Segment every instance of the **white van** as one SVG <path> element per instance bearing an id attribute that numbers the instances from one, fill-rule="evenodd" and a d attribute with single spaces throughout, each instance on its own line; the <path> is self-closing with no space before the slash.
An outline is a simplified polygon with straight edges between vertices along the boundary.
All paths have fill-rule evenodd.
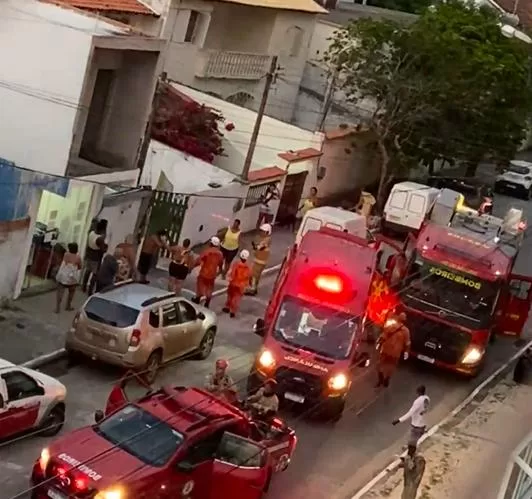
<path id="1" fill-rule="evenodd" d="M 440 190 L 422 184 L 406 181 L 394 185 L 387 200 L 384 210 L 383 219 L 383 230 L 391 232 L 405 232 L 418 231 L 435 202 Z"/>
<path id="2" fill-rule="evenodd" d="M 368 232 L 366 222 L 366 218 L 362 215 L 335 207 L 324 206 L 309 210 L 304 216 L 297 234 L 295 243 L 299 244 L 304 234 L 311 230 L 318 230 L 322 227 L 326 227 L 337 230 L 349 233 L 367 240 Z"/>

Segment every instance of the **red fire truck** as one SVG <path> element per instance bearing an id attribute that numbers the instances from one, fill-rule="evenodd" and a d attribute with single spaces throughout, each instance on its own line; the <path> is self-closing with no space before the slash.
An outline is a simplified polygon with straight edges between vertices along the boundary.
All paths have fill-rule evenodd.
<path id="1" fill-rule="evenodd" d="M 248 391 L 253 392 L 268 378 L 276 378 L 282 400 L 298 405 L 313 407 L 333 420 L 340 420 L 351 384 L 368 366 L 375 349 L 367 335 L 367 312 L 369 295 L 382 243 L 368 241 L 352 234 L 323 227 L 305 233 L 300 242 L 289 251 L 278 276 L 264 319 L 257 319 L 254 332 L 264 337 L 263 345 L 257 355 L 248 378 Z"/>
<path id="2" fill-rule="evenodd" d="M 523 235 L 523 222 L 518 223 L 514 229 L 509 229 L 505 221 L 486 215 L 478 215 L 455 213 L 449 226 L 428 222 L 422 229 L 418 237 L 407 240 L 403 254 L 408 262 L 406 277 L 402 282 L 399 294 L 401 302 L 407 314 L 412 343 L 412 355 L 422 361 L 467 375 L 474 376 L 482 369 L 490 339 L 497 333 L 520 335 L 528 316 L 532 295 L 532 276 L 520 276 L 512 273 Z"/>

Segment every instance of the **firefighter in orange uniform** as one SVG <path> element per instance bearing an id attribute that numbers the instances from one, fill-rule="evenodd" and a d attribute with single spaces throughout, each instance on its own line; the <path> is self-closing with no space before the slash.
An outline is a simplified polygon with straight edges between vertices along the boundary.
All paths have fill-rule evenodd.
<path id="1" fill-rule="evenodd" d="M 226 313 L 230 313 L 230 317 L 234 318 L 238 309 L 242 297 L 249 283 L 251 276 L 251 270 L 247 262 L 250 255 L 249 251 L 244 249 L 239 253 L 240 261 L 233 264 L 230 271 L 230 277 L 227 292 L 227 300 L 222 312 Z"/>
<path id="2" fill-rule="evenodd" d="M 257 295 L 260 280 L 263 272 L 269 259 L 271 250 L 271 240 L 272 226 L 267 223 L 260 225 L 260 232 L 257 238 L 251 243 L 254 250 L 254 258 L 252 270 L 252 276 L 250 282 L 251 286 L 246 290 L 246 294 L 253 295 Z"/>
<path id="3" fill-rule="evenodd" d="M 220 241 L 218 237 L 212 237 L 210 241 L 210 246 L 205 250 L 202 253 L 196 262 L 195 266 L 201 266 L 197 280 L 197 285 L 196 296 L 193 300 L 194 302 L 199 304 L 202 298 L 205 297 L 205 301 L 204 306 L 208 308 L 210 304 L 211 299 L 214 289 L 216 277 L 222 271 L 223 259 L 223 255 L 220 249 Z"/>
<path id="4" fill-rule="evenodd" d="M 401 357 L 408 358 L 411 345 L 410 338 L 410 333 L 408 329 L 405 325 L 406 316 L 403 312 L 388 319 L 385 324 L 377 344 L 379 352 L 378 375 L 378 380 L 377 387 L 388 387 L 390 379 L 396 369 Z"/>

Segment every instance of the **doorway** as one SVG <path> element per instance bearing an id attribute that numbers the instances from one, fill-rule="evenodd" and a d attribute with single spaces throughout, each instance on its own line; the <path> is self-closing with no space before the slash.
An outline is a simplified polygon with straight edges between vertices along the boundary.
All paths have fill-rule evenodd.
<path id="1" fill-rule="evenodd" d="M 71 181 L 65 197 L 46 190 L 42 191 L 33 234 L 22 287 L 22 292 L 37 288 L 44 290 L 55 285 L 55 276 L 60 265 L 68 244 L 75 241 L 80 247 L 88 227 L 88 216 L 93 189 L 92 184 Z M 82 254 L 82 247 L 78 249 Z"/>
<path id="2" fill-rule="evenodd" d="M 286 219 L 291 216 L 295 216 L 299 207 L 308 171 L 295 174 L 289 174 L 286 178 L 277 214 L 277 219 Z"/>

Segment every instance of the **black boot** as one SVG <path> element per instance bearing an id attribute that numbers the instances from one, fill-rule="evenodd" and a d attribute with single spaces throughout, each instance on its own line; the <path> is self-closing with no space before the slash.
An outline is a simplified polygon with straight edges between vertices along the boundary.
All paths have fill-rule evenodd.
<path id="1" fill-rule="evenodd" d="M 223 313 L 229 313 L 230 311 L 231 310 L 227 307 L 224 307 L 222 310 Z"/>
<path id="2" fill-rule="evenodd" d="M 211 299 L 209 298 L 210 299 L 206 299 L 204 305 L 205 308 L 209 308 L 210 303 Z"/>
<path id="3" fill-rule="evenodd" d="M 197 296 L 191 299 L 193 300 L 190 300 L 194 303 L 199 304 L 201 299 L 202 298 Z"/>
<path id="4" fill-rule="evenodd" d="M 390 378 L 385 378 L 382 383 L 385 388 L 387 388 L 389 386 Z"/>

